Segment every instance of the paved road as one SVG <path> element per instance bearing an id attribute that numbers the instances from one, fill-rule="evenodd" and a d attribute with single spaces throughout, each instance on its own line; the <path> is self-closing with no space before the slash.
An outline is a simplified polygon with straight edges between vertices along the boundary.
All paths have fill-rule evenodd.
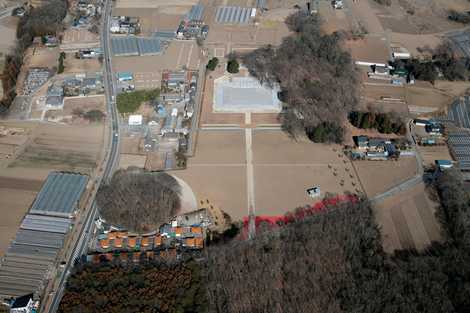
<path id="1" fill-rule="evenodd" d="M 104 65 L 105 94 L 108 114 L 110 118 L 111 130 L 108 144 L 107 155 L 104 164 L 104 169 L 101 176 L 98 179 L 96 187 L 110 179 L 119 159 L 119 143 L 120 139 L 119 132 L 119 117 L 115 103 L 116 93 L 116 88 L 112 72 L 110 51 L 109 38 L 109 26 L 112 4 L 111 0 L 105 0 L 103 14 L 101 42 L 104 54 Z M 92 234 L 94 222 L 98 214 L 95 198 L 93 198 L 92 204 L 89 210 L 82 227 L 79 231 L 78 240 L 74 243 L 72 252 L 69 257 L 60 278 L 59 286 L 54 294 L 50 305 L 45 308 L 44 312 L 52 313 L 57 311 L 64 291 L 66 281 L 75 261 L 85 254 Z"/>

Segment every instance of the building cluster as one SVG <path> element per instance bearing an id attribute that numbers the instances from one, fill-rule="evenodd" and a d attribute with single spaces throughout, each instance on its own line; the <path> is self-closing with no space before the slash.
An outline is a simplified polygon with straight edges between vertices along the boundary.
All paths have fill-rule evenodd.
<path id="1" fill-rule="evenodd" d="M 49 69 L 45 68 L 29 68 L 28 73 L 23 86 L 23 94 L 26 95 L 32 95 L 42 87 L 48 80 L 51 76 L 51 72 Z"/>
<path id="2" fill-rule="evenodd" d="M 68 97 L 75 96 L 83 96 L 99 94 L 104 94 L 104 86 L 103 77 L 101 73 L 88 73 L 86 74 L 77 74 L 66 78 L 63 82 L 63 90 L 64 96 Z"/>
<path id="3" fill-rule="evenodd" d="M 176 34 L 176 39 L 184 40 L 185 39 L 194 39 L 201 38 L 205 39 L 208 35 L 209 27 L 208 25 L 204 24 L 203 20 L 204 14 L 204 6 L 201 4 L 193 5 L 188 13 L 180 23 L 177 29 Z"/>
<path id="4" fill-rule="evenodd" d="M 100 221 L 97 223 L 99 232 L 88 256 L 88 261 L 98 261 L 103 257 L 110 260 L 117 256 L 122 261 L 126 261 L 130 258 L 134 261 L 139 261 L 141 257 L 150 258 L 160 257 L 165 259 L 169 258 L 178 259 L 185 253 L 197 251 L 204 248 L 204 244 L 206 228 L 211 224 L 205 209 L 199 210 L 175 217 L 170 223 L 166 223 L 160 226 L 158 230 L 144 234 L 139 234 L 116 228 Z"/>
<path id="5" fill-rule="evenodd" d="M 54 269 L 58 267 L 59 256 L 66 240 L 68 234 L 74 222 L 74 217 L 87 185 L 88 177 L 83 175 L 68 173 L 53 172 L 50 173 L 27 214 L 23 219 L 17 232 L 0 264 L 0 298 L 5 302 L 11 302 L 13 306 L 15 304 L 9 300 L 31 294 L 36 300 L 41 298 L 43 290 L 54 276 Z"/>
<path id="6" fill-rule="evenodd" d="M 101 6 L 102 2 L 98 0 L 78 0 L 72 8 L 75 12 L 76 17 L 73 22 L 71 26 L 79 28 L 84 28 L 88 27 L 92 24 L 98 20 L 101 15 L 102 8 Z"/>
<path id="7" fill-rule="evenodd" d="M 102 57 L 103 53 L 101 48 L 90 48 L 88 49 L 81 49 L 75 54 L 76 58 L 81 59 L 94 59 Z"/>
<path id="8" fill-rule="evenodd" d="M 185 158 L 182 157 L 188 146 L 192 119 L 195 109 L 198 78 L 197 71 L 166 71 L 162 73 L 161 92 L 160 96 L 152 103 L 154 110 L 144 118 L 142 115 L 129 115 L 127 125 L 123 127 L 124 131 L 129 137 L 141 137 L 141 150 L 147 153 L 147 160 L 145 168 L 149 170 L 167 170 L 181 168 L 185 166 Z M 130 90 L 134 89 L 132 73 L 118 73 L 119 88 Z"/>
<path id="9" fill-rule="evenodd" d="M 75 12 L 77 17 L 73 22 L 72 26 L 80 28 L 88 27 L 95 20 L 101 16 L 102 9 L 101 2 L 97 1 L 89 0 L 79 0 L 74 7 Z"/>
<path id="10" fill-rule="evenodd" d="M 398 159 L 400 155 L 400 151 L 392 141 L 387 139 L 381 138 L 370 138 L 367 136 L 356 136 L 355 139 L 356 145 L 356 149 L 351 150 L 351 159 L 374 160 L 381 160 Z"/>
<path id="11" fill-rule="evenodd" d="M 116 16 L 112 18 L 110 28 L 110 32 L 114 34 L 119 34 L 134 35 L 140 33 L 140 23 L 138 18 L 136 17 L 122 16 Z"/>
<path id="12" fill-rule="evenodd" d="M 416 127 L 417 143 L 420 145 L 425 146 L 444 145 L 445 143 L 443 133 L 444 135 L 444 129 L 443 125 L 439 122 L 432 119 L 428 120 L 424 119 L 415 119 L 414 123 Z"/>

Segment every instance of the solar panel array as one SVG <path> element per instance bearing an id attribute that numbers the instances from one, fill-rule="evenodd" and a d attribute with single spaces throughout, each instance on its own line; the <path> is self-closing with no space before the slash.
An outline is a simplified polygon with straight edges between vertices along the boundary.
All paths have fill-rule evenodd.
<path id="1" fill-rule="evenodd" d="M 216 11 L 216 19 L 215 17 L 217 23 L 226 24 L 247 24 L 250 19 L 252 9 L 250 8 L 239 7 L 229 6 L 219 6 Z"/>
<path id="2" fill-rule="evenodd" d="M 458 162 L 460 169 L 466 171 L 470 170 L 470 132 L 465 130 L 460 130 L 458 131 L 453 131 L 448 134 L 448 143 L 453 156 Z"/>
<path id="3" fill-rule="evenodd" d="M 128 56 L 151 55 L 156 55 L 162 52 L 161 42 L 159 38 L 155 37 L 151 38 L 145 38 L 130 36 L 124 37 L 115 37 L 111 38 L 111 43 L 113 54 L 116 56 Z"/>
<path id="4" fill-rule="evenodd" d="M 470 129 L 470 98 L 469 96 L 465 96 L 462 101 L 461 99 L 457 100 L 452 104 L 448 113 L 448 118 L 452 120 L 453 120 L 457 127 L 468 128 Z"/>
<path id="5" fill-rule="evenodd" d="M 37 196 L 31 208 L 29 213 L 34 214 L 48 215 L 62 217 L 68 217 L 72 215 L 73 211 L 77 208 L 77 204 L 86 186 L 88 180 L 88 176 L 77 174 L 53 172 L 48 175 L 47 179 L 38 195 Z"/>
<path id="6" fill-rule="evenodd" d="M 190 21 L 202 21 L 204 12 L 204 6 L 200 4 L 196 4 L 198 5 L 193 5 L 190 10 L 186 17 Z"/>

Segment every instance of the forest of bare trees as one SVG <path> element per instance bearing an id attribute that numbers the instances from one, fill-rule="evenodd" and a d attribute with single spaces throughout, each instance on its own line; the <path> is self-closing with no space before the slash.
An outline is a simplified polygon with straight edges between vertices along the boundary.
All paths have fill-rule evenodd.
<path id="1" fill-rule="evenodd" d="M 58 312 L 71 313 L 93 313 L 97 312 L 106 313 L 148 313 L 152 312 L 171 313 L 197 313 L 206 311 L 205 294 L 201 280 L 200 268 L 195 262 L 181 263 L 166 263 L 154 261 L 149 261 L 136 265 L 132 264 L 128 265 L 108 263 L 97 265 L 89 264 L 84 266 L 80 265 L 78 270 L 71 275 L 67 285 L 67 290 L 61 302 Z"/>
<path id="2" fill-rule="evenodd" d="M 438 212 L 445 234 L 445 241 L 440 243 L 435 242 L 425 251 L 398 251 L 393 255 L 386 255 L 382 249 L 380 235 L 369 204 L 365 202 L 340 207 L 285 226 L 277 230 L 263 233 L 254 240 L 246 242 L 233 241 L 228 244 L 208 248 L 205 266 L 209 312 L 331 312 L 366 313 L 383 312 L 470 313 L 470 196 L 457 170 L 442 173 L 436 179 L 435 186 L 442 202 Z"/>
<path id="3" fill-rule="evenodd" d="M 62 21 L 65 17 L 67 13 L 67 1 L 63 0 L 50 0 L 42 6 L 35 8 L 30 8 L 27 12 L 20 20 L 17 26 L 16 35 L 17 40 L 15 45 L 5 59 L 5 66 L 1 77 L 4 95 L 0 102 L 0 112 L 5 111 L 8 109 L 16 96 L 16 82 L 23 63 L 23 59 L 26 49 L 32 44 L 34 36 L 56 35 L 56 32 L 62 28 Z"/>
<path id="4" fill-rule="evenodd" d="M 327 141 L 339 141 L 335 138 L 342 138 L 342 125 L 348 113 L 355 108 L 358 103 L 358 79 L 355 68 L 350 55 L 347 51 L 342 50 L 339 44 L 340 34 L 334 33 L 330 35 L 321 33 L 319 17 L 300 11 L 287 18 L 286 22 L 291 31 L 295 32 L 294 36 L 287 37 L 278 48 L 267 46 L 242 56 L 243 63 L 247 66 L 251 74 L 256 77 L 262 82 L 271 83 L 279 83 L 281 88 L 281 100 L 287 104 L 286 112 L 280 115 L 284 129 L 292 135 L 303 134 L 314 131 L 316 127 L 329 123 L 328 127 L 324 127 L 323 132 L 338 132 L 338 135 L 328 136 L 321 136 Z"/>
<path id="5" fill-rule="evenodd" d="M 180 207 L 180 186 L 177 180 L 170 175 L 165 173 L 145 172 L 141 170 L 120 170 L 114 174 L 110 183 L 100 188 L 97 197 L 98 204 L 101 216 L 109 223 L 126 228 L 130 231 L 143 232 L 156 230 L 162 224 L 167 222 L 175 215 Z"/>
<path id="6" fill-rule="evenodd" d="M 132 304 L 138 306 L 139 312 L 164 312 L 155 306 L 159 299 L 184 299 L 184 307 L 172 312 L 201 312 L 217 313 L 274 312 L 383 313 L 407 312 L 412 313 L 468 313 L 470 309 L 470 197 L 469 192 L 457 170 L 441 172 L 434 178 L 434 187 L 441 202 L 437 212 L 443 231 L 443 242 L 435 242 L 425 251 L 396 251 L 392 256 L 383 252 L 380 234 L 370 203 L 366 201 L 343 203 L 283 226 L 271 228 L 259 233 L 253 240 L 235 239 L 206 247 L 203 259 L 191 263 L 191 269 L 201 274 L 188 284 L 186 279 L 166 284 L 163 290 L 161 284 L 149 284 L 146 280 L 148 275 L 137 275 L 127 269 L 109 267 L 109 263 L 102 264 L 106 269 L 87 267 L 73 277 L 64 298 L 70 307 L 86 302 L 89 309 L 75 312 L 114 312 L 116 301 L 128 308 Z M 160 282 L 169 277 L 188 277 L 178 274 L 178 269 L 188 274 L 184 260 L 176 267 L 151 269 L 148 273 Z M 141 295 L 143 302 L 124 296 L 118 298 L 122 289 L 132 295 Z M 89 301 L 93 294 L 100 301 Z M 149 300 L 148 295 L 156 295 L 156 300 Z M 172 302 L 169 307 L 174 308 L 179 305 Z M 137 312 L 127 308 L 125 312 Z"/>

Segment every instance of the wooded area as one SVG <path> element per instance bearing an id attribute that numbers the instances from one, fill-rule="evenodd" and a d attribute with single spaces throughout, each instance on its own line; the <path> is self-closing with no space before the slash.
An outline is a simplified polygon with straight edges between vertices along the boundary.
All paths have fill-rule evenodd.
<path id="1" fill-rule="evenodd" d="M 148 101 L 152 101 L 158 98 L 160 94 L 160 91 L 157 87 L 156 89 L 146 90 L 141 90 L 129 92 L 125 92 L 118 94 L 117 99 L 117 108 L 120 113 L 132 113 L 136 111 L 142 103 Z"/>
<path id="2" fill-rule="evenodd" d="M 406 126 L 402 118 L 396 112 L 382 113 L 369 112 L 353 111 L 348 116 L 350 123 L 355 127 L 362 129 L 369 129 L 373 128 L 378 130 L 380 133 L 384 133 L 388 134 L 393 133 L 404 135 L 406 134 Z"/>
<path id="3" fill-rule="evenodd" d="M 111 182 L 107 185 L 100 187 L 97 196 L 97 201 L 101 216 L 109 223 L 117 226 L 121 226 L 130 231 L 139 232 L 144 232 L 156 230 L 164 223 L 168 222 L 175 215 L 180 207 L 180 186 L 176 179 L 170 175 L 165 173 L 147 172 L 140 170 L 119 170 L 113 176 Z"/>
<path id="4" fill-rule="evenodd" d="M 339 43 L 341 34 L 335 33 L 329 35 L 323 34 L 320 29 L 319 17 L 300 11 L 287 18 L 286 23 L 295 34 L 284 39 L 279 48 L 268 46 L 261 48 L 242 56 L 243 63 L 247 66 L 251 74 L 263 82 L 271 84 L 280 83 L 282 100 L 287 104 L 286 112 L 281 115 L 282 127 L 292 135 L 305 134 L 306 129 L 314 128 L 326 122 L 334 125 L 324 130 L 336 131 L 341 128 L 347 114 L 358 105 L 358 79 L 354 64 L 349 53 L 341 49 Z M 338 137 L 337 135 L 323 137 L 327 140 Z"/>
<path id="5" fill-rule="evenodd" d="M 205 258 L 201 263 L 181 264 L 168 267 L 146 264 L 141 272 L 105 264 L 104 269 L 87 266 L 82 272 L 73 276 L 64 299 L 63 312 L 118 312 L 115 302 L 121 304 L 121 312 L 208 312 L 212 313 L 283 312 L 373 313 L 378 312 L 468 313 L 470 309 L 470 196 L 457 169 L 437 173 L 433 186 L 442 203 L 437 212 L 444 231 L 445 242 L 433 243 L 425 252 L 409 251 L 398 251 L 393 255 L 388 255 L 382 250 L 380 234 L 369 201 L 343 203 L 286 225 L 267 229 L 251 240 L 220 241 L 205 248 Z M 170 301 L 182 301 L 186 304 L 185 309 L 176 309 L 180 304 Z M 187 283 L 188 265 L 191 269 L 191 281 Z M 167 311 L 161 310 L 163 304 Z"/>
<path id="6" fill-rule="evenodd" d="M 71 313 L 93 313 L 97 312 L 106 313 L 133 313 L 148 313 L 152 312 L 179 313 L 193 313 L 206 311 L 205 292 L 201 283 L 200 267 L 192 261 L 185 264 L 180 263 L 168 264 L 154 261 L 133 265 L 119 265 L 111 263 L 103 263 L 99 265 L 80 265 L 76 272 L 72 274 L 67 284 L 67 290 L 61 302 L 58 312 Z"/>
<path id="7" fill-rule="evenodd" d="M 24 54 L 26 50 L 33 43 L 33 38 L 37 36 L 56 35 L 57 31 L 62 27 L 62 21 L 65 17 L 67 12 L 67 1 L 61 0 L 50 0 L 42 6 L 35 8 L 31 8 L 20 20 L 17 26 L 16 35 L 17 40 L 15 46 L 10 53 L 6 56 L 4 69 L 2 75 L 2 84 L 4 92 L 3 98 L 0 102 L 0 106 L 3 110 L 0 108 L 0 112 L 4 111 L 9 108 L 16 96 L 16 83 L 23 61 Z"/>
<path id="8" fill-rule="evenodd" d="M 468 313 L 470 309 L 470 197 L 457 170 L 440 174 L 434 183 L 442 202 L 439 213 L 443 227 L 446 231 L 447 241 L 443 243 L 433 243 L 429 249 L 421 253 L 414 251 L 399 251 L 394 255 L 386 255 L 382 250 L 380 236 L 370 207 L 367 202 L 340 207 L 332 210 L 257 236 L 256 240 L 241 242 L 234 241 L 228 244 L 209 248 L 206 268 L 209 312 L 351 312 L 383 312 L 387 313 L 406 312 L 445 312 Z"/>

